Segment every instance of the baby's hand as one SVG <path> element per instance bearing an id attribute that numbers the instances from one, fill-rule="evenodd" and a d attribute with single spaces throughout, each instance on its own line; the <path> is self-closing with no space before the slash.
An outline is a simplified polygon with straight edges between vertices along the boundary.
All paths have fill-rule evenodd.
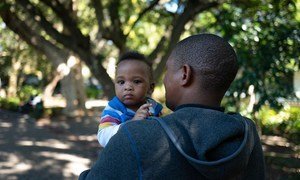
<path id="1" fill-rule="evenodd" d="M 149 109 L 151 106 L 151 104 L 149 103 L 145 103 L 147 104 L 143 104 L 136 112 L 135 115 L 132 120 L 142 120 L 146 118 L 150 115 L 149 110 Z"/>

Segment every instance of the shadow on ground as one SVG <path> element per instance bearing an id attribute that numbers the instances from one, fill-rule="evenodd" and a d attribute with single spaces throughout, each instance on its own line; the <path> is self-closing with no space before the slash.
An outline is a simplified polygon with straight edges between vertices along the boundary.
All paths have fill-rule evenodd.
<path id="1" fill-rule="evenodd" d="M 57 117 L 53 119 L 42 119 L 37 122 L 26 115 L 13 112 L 5 111 L 0 109 L 0 179 L 28 179 L 32 180 L 39 179 L 39 180 L 50 179 L 60 180 L 77 179 L 79 174 L 84 170 L 90 167 L 97 158 L 100 149 L 95 135 L 98 125 L 98 121 L 94 115 L 86 118 L 67 118 L 63 116 Z M 294 144 L 281 137 L 275 136 L 262 136 L 262 140 L 264 148 L 267 167 L 267 179 L 277 180 L 290 179 L 300 179 L 300 165 L 299 144 Z"/>
<path id="2" fill-rule="evenodd" d="M 97 155 L 100 149 L 94 133 L 97 131 L 98 122 L 94 117 L 67 119 L 64 117 L 58 117 L 50 123 L 45 119 L 37 122 L 26 115 L 0 110 L 0 179 L 53 179 L 57 180 L 62 179 L 77 179 L 80 172 L 88 168 L 97 157 Z"/>
<path id="3" fill-rule="evenodd" d="M 264 151 L 266 166 L 267 175 L 267 179 L 274 180 L 299 180 L 300 178 L 300 149 L 299 144 L 296 144 L 292 142 L 290 142 L 285 138 L 277 136 L 261 136 Z"/>

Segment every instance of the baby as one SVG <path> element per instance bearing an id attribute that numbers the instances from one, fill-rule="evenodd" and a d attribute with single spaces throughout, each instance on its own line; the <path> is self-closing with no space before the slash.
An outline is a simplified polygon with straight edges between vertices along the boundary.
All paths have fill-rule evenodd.
<path id="1" fill-rule="evenodd" d="M 150 97 L 153 92 L 155 84 L 153 79 L 153 75 L 151 65 L 147 62 L 145 56 L 137 52 L 133 51 L 129 51 L 121 56 L 117 65 L 116 71 L 115 84 L 115 92 L 116 96 L 110 101 L 103 111 L 101 118 L 97 135 L 97 139 L 102 147 L 106 146 L 112 136 L 117 133 L 118 130 L 123 123 L 129 120 L 141 120 L 145 119 L 149 116 L 159 116 L 161 113 L 162 107 L 163 106 L 152 99 Z"/>

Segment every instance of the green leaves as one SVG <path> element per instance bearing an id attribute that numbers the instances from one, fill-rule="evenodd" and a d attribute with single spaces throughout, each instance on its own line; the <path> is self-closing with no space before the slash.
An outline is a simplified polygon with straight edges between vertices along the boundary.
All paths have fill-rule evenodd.
<path id="1" fill-rule="evenodd" d="M 226 4 L 221 8 L 217 14 L 218 24 L 216 24 L 217 29 L 232 43 L 238 53 L 240 68 L 239 75 L 229 91 L 240 94 L 244 92 L 248 97 L 247 90 L 250 84 L 254 85 L 257 98 L 256 106 L 258 110 L 261 105 L 268 104 L 274 107 L 282 107 L 277 98 L 295 98 L 292 83 L 293 73 L 299 69 L 299 56 L 300 43 L 299 21 L 296 20 L 296 11 L 293 1 L 282 1 L 270 0 L 268 1 L 260 2 L 258 6 L 252 6 L 241 8 Z"/>

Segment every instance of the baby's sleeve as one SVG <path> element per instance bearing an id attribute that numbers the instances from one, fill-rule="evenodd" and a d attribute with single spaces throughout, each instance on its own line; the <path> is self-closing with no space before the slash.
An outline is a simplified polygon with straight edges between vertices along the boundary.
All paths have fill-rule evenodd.
<path id="1" fill-rule="evenodd" d="M 106 145 L 109 141 L 112 136 L 116 134 L 119 128 L 121 123 L 120 120 L 111 116 L 106 116 L 101 118 L 100 123 L 98 128 L 97 137 L 99 144 L 103 147 L 107 146 Z"/>

